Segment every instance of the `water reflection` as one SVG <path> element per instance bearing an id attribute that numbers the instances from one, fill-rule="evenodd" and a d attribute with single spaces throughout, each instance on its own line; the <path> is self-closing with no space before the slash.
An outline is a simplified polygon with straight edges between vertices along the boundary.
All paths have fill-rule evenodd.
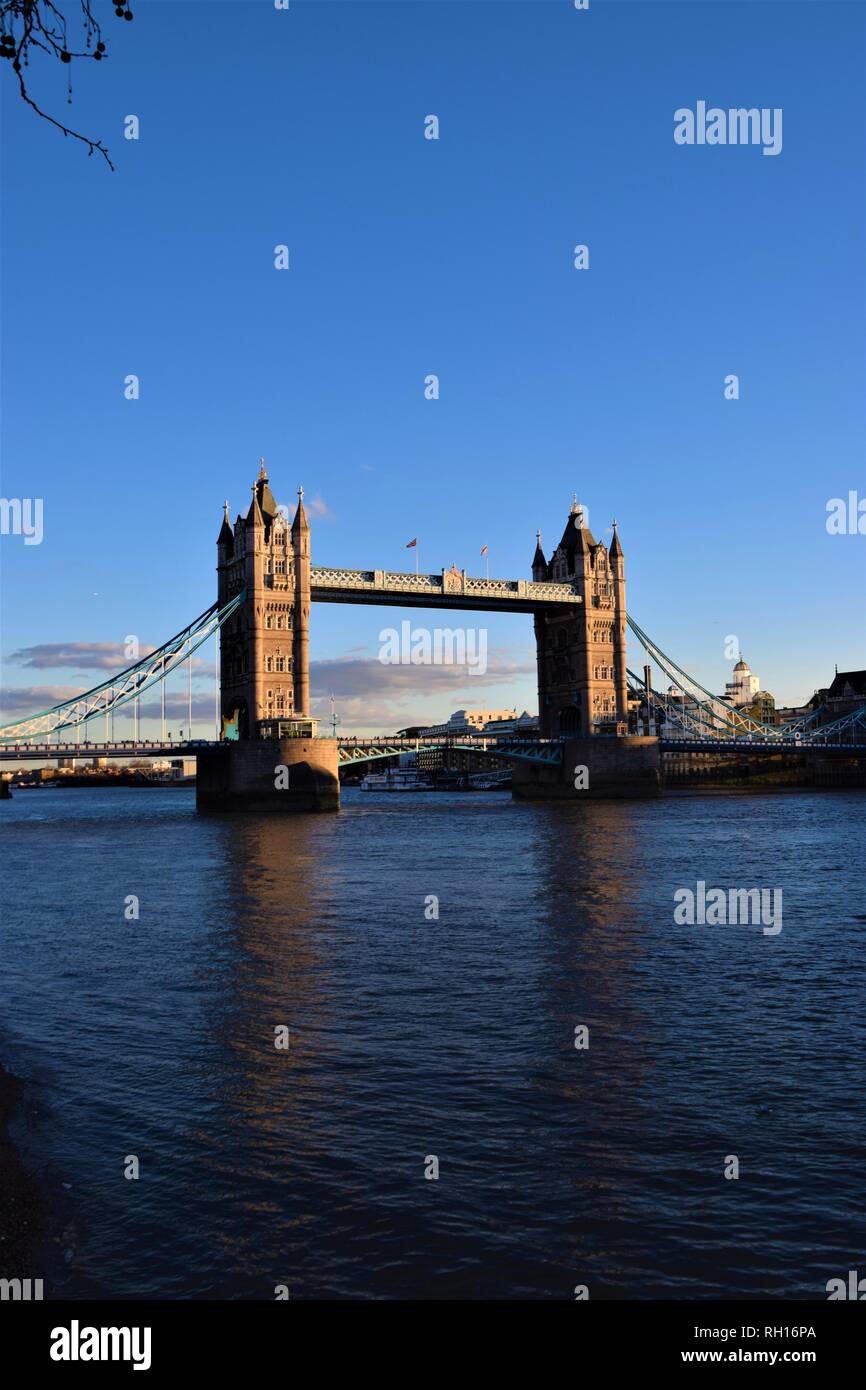
<path id="1" fill-rule="evenodd" d="M 851 917 L 851 854 L 832 860 L 832 845 L 863 846 L 864 829 L 840 797 L 763 800 L 759 836 L 749 800 L 516 806 L 503 796 L 402 798 L 347 792 L 340 816 L 196 817 L 177 792 L 39 793 L 10 803 L 4 920 L 4 1016 L 15 1019 L 17 1061 L 39 1078 L 43 1108 L 39 1147 L 71 1186 L 75 1239 L 61 1277 L 66 1294 L 272 1297 L 275 1283 L 288 1283 L 293 1297 L 567 1297 L 580 1281 L 596 1296 L 800 1295 L 840 1268 L 866 1237 L 855 1177 L 862 1144 L 849 1100 L 863 1082 L 858 1050 L 851 1046 L 850 988 L 861 928 Z M 763 880 L 784 886 L 787 924 L 781 936 L 673 930 L 672 891 L 699 876 L 717 882 Z M 141 1153 L 143 1179 L 135 1188 L 118 1180 L 118 1154 Z M 720 1177 L 725 1153 L 741 1152 L 747 1179 L 737 1188 Z M 141 889 L 142 923 L 123 927 L 118 904 Z M 803 875 L 804 857 L 817 852 L 834 874 Z M 274 1048 L 274 1027 L 290 1028 L 289 1051 Z M 440 1160 L 439 1182 L 423 1178 L 428 1154 Z M 574 1049 L 577 1024 L 589 1027 L 589 1049 Z M 424 915 L 434 894 L 439 918 Z"/>

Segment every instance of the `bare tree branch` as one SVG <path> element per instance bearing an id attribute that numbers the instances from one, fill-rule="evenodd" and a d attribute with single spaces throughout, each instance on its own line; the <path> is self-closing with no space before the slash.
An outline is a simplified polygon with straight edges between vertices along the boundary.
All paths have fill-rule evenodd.
<path id="1" fill-rule="evenodd" d="M 63 133 L 87 145 L 90 157 L 96 150 L 103 156 L 110 168 L 115 170 L 107 149 L 100 141 L 79 133 L 45 111 L 31 95 L 24 74 L 24 68 L 28 66 L 30 49 L 34 48 L 56 58 L 70 70 L 73 60 L 84 59 L 99 62 L 107 55 L 101 29 L 92 12 L 91 0 L 78 0 L 80 11 L 79 21 L 84 32 L 84 48 L 69 49 L 66 14 L 54 0 L 0 0 L 0 57 L 9 60 L 18 82 L 19 96 L 38 115 Z M 128 0 L 113 0 L 117 17 L 132 21 L 133 15 Z M 69 101 L 71 104 L 71 72 L 68 76 Z M 67 8 L 75 1 L 68 0 Z"/>

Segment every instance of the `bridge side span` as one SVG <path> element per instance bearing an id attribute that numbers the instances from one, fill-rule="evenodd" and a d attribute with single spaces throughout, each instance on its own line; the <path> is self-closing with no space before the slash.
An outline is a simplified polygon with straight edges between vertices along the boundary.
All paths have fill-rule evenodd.
<path id="1" fill-rule="evenodd" d="M 562 759 L 562 745 L 557 741 L 546 741 L 534 739 L 520 740 L 462 740 L 434 738 L 397 739 L 379 740 L 340 740 L 338 754 L 340 767 L 393 757 L 405 752 L 416 752 L 420 750 L 461 750 L 517 762 L 522 761 L 548 765 L 558 765 Z"/>

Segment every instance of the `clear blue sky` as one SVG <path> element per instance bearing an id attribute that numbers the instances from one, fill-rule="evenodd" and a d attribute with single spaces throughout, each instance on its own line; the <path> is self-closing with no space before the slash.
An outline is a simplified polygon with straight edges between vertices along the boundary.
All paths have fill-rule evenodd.
<path id="1" fill-rule="evenodd" d="M 866 489 L 864 303 L 866 6 L 855 2 L 593 0 L 585 13 L 566 0 L 367 3 L 293 0 L 287 13 L 265 0 L 135 0 L 131 25 L 97 0 L 110 59 L 72 65 L 73 105 L 57 64 L 33 63 L 29 80 L 45 108 L 109 145 L 116 172 L 25 110 L 3 70 L 3 495 L 44 498 L 43 545 L 3 536 L 3 679 L 12 688 L 85 689 L 105 676 L 91 645 L 162 641 L 215 598 L 215 543 L 224 497 L 245 510 L 259 455 L 264 455 L 278 500 L 290 502 L 300 481 L 328 514 L 314 519 L 313 563 L 413 569 L 405 541 L 419 535 L 422 570 L 457 564 L 483 574 L 480 545 L 490 544 L 491 574 L 527 578 L 538 525 L 547 547 L 559 538 L 575 490 L 601 538 L 616 514 L 625 553 L 629 608 L 653 637 L 716 690 L 731 676 L 723 645 L 730 633 L 779 702 L 800 702 L 839 669 L 864 666 L 864 536 L 828 536 L 827 499 Z M 443 717 L 459 705 L 536 707 L 530 619 L 482 616 L 498 676 L 398 691 L 376 659 L 379 629 L 412 613 L 326 606 L 313 608 L 312 656 L 338 665 L 314 669 L 314 691 L 335 687 L 348 729 Z M 783 150 L 675 145 L 673 111 L 697 104 L 783 108 Z M 590 245 L 590 271 L 572 269 L 574 244 Z M 273 269 L 275 244 L 289 244 L 291 270 Z M 124 116 L 140 117 L 140 141 L 122 139 Z M 141 400 L 123 399 L 126 374 L 141 377 Z M 440 375 L 441 399 L 424 400 L 426 374 Z M 740 376 L 740 400 L 723 399 L 726 374 Z M 422 138 L 427 114 L 441 121 L 439 142 Z M 4 706 L 7 719 L 25 710 L 14 692 Z"/>

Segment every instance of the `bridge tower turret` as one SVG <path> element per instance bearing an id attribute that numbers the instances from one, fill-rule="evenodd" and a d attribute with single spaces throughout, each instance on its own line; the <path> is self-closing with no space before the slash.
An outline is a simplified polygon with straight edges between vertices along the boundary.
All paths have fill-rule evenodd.
<path id="1" fill-rule="evenodd" d="M 545 559 L 541 543 L 541 530 L 536 530 L 536 548 L 532 564 L 532 575 L 534 581 L 545 581 L 548 577 L 548 566 Z"/>
<path id="2" fill-rule="evenodd" d="M 220 655 L 221 708 L 223 731 L 243 739 L 256 737 L 261 720 L 288 717 L 294 713 L 293 647 L 294 585 L 294 562 L 287 520 L 275 502 L 262 459 L 246 517 L 238 516 L 232 528 L 228 518 L 228 503 L 217 543 L 218 596 L 221 606 L 242 589 L 246 591 L 246 600 L 222 628 Z"/>
<path id="3" fill-rule="evenodd" d="M 563 535 L 542 575 L 540 565 L 533 563 L 533 578 L 575 582 L 581 602 L 565 609 L 539 611 L 535 616 L 538 665 L 539 723 L 541 735 L 550 737 L 563 733 L 585 736 L 601 732 L 614 732 L 626 717 L 625 658 L 625 584 L 622 554 L 615 531 L 610 555 L 604 543 L 596 541 L 587 523 L 585 510 L 574 497 Z M 544 558 L 538 546 L 536 557 Z"/>
<path id="4" fill-rule="evenodd" d="M 294 700 L 296 716 L 309 718 L 310 712 L 309 652 L 309 623 L 311 596 L 310 587 L 310 529 L 303 501 L 303 487 L 298 490 L 298 504 L 292 525 L 291 536 L 294 567 Z"/>
<path id="5" fill-rule="evenodd" d="M 620 725 L 628 726 L 628 699 L 626 633 L 626 622 L 627 614 L 625 592 L 624 558 L 618 535 L 618 522 L 614 519 L 612 523 L 613 535 L 609 553 L 609 561 L 613 578 L 614 596 L 614 658 L 617 720 Z"/>
<path id="6" fill-rule="evenodd" d="M 279 812 L 339 810 L 339 745 L 335 738 L 317 738 L 315 721 L 309 717 L 309 618 L 311 595 L 310 531 L 301 489 L 293 524 L 273 498 L 263 460 L 247 515 L 230 526 L 227 507 L 217 543 L 218 591 L 221 605 L 243 591 L 245 599 L 221 628 L 221 701 L 223 746 L 198 750 L 196 804 L 203 809 Z"/>

